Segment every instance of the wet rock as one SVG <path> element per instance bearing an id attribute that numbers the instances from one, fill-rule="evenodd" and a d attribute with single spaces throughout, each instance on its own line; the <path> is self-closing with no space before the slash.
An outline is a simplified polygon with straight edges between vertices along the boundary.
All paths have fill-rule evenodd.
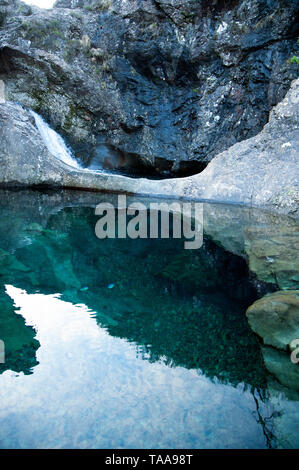
<path id="1" fill-rule="evenodd" d="M 0 173 L 1 183 L 16 186 L 24 184 L 31 185 L 35 185 L 44 184 L 48 182 L 55 183 L 52 174 L 56 175 L 56 181 L 59 181 L 58 173 L 55 169 L 55 164 L 57 160 L 50 155 L 39 133 L 29 112 L 18 105 L 8 103 L 4 104 L 0 104 L 0 139 L 1 143 L 0 158 Z M 60 183 L 62 182 L 60 177 Z"/>
<path id="2" fill-rule="evenodd" d="M 291 342 L 295 339 L 299 339 L 299 290 L 292 290 L 288 291 L 280 291 L 267 295 L 253 303 L 247 310 L 246 314 L 250 325 L 254 332 L 258 334 L 262 338 L 265 345 L 269 345 L 279 349 L 287 351 Z"/>

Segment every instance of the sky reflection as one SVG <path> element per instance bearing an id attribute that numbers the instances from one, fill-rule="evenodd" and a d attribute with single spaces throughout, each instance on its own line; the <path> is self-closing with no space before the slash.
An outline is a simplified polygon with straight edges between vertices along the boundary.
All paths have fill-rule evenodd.
<path id="1" fill-rule="evenodd" d="M 84 305 L 75 305 L 61 300 L 58 295 L 28 294 L 23 290 L 7 285 L 6 292 L 15 301 L 16 313 L 24 317 L 26 324 L 36 329 L 36 338 L 41 345 L 37 352 L 38 365 L 34 368 L 32 376 L 6 370 L 0 377 L 0 446 L 6 448 L 241 448 L 258 448 L 266 446 L 261 426 L 257 422 L 255 402 L 250 392 L 244 392 L 241 385 L 236 388 L 227 385 L 214 383 L 194 370 L 187 370 L 181 367 L 169 367 L 160 362 L 151 363 L 137 356 L 135 345 L 124 340 L 110 336 L 105 329 L 99 327 L 91 311 Z M 260 401 L 260 413 L 269 416 L 271 409 Z"/>

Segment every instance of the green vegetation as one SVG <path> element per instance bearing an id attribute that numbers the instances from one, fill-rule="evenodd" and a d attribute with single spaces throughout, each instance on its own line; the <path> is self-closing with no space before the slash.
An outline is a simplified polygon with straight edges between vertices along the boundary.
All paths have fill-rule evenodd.
<path id="1" fill-rule="evenodd" d="M 71 63 L 78 55 L 80 51 L 80 44 L 78 40 L 77 40 L 70 39 L 66 41 L 66 47 L 63 55 L 64 59 L 66 62 Z"/>
<path id="2" fill-rule="evenodd" d="M 295 55 L 291 58 L 290 62 L 293 63 L 299 64 L 299 56 L 295 56 Z"/>
<path id="3" fill-rule="evenodd" d="M 94 3 L 90 5 L 84 5 L 84 7 L 83 8 L 88 11 L 103 11 L 108 10 L 111 5 L 111 0 L 99 0 Z"/>
<path id="4" fill-rule="evenodd" d="M 293 55 L 293 56 L 290 60 L 291 63 L 299 64 L 299 56 L 295 55 Z M 297 42 L 299 46 L 299 37 L 297 41 Z"/>
<path id="5" fill-rule="evenodd" d="M 53 19 L 46 22 L 30 21 L 23 20 L 22 23 L 23 36 L 28 39 L 38 45 L 36 46 L 44 47 L 57 44 L 57 39 L 65 39 L 65 34 L 61 29 L 61 25 L 58 20 Z"/>
<path id="6" fill-rule="evenodd" d="M 77 117 L 77 111 L 78 111 L 75 106 L 71 103 L 70 102 L 69 107 L 70 111 L 66 117 L 63 128 L 65 131 L 69 132 L 74 124 L 74 122 Z"/>

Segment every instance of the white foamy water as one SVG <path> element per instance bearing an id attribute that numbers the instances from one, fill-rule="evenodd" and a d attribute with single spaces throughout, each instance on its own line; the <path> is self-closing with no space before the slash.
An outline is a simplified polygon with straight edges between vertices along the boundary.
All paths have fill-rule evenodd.
<path id="1" fill-rule="evenodd" d="M 42 8 L 49 9 L 53 8 L 53 6 L 55 2 L 55 0 L 23 0 L 23 2 L 30 5 L 34 5 L 39 7 Z"/>
<path id="2" fill-rule="evenodd" d="M 76 168 L 80 168 L 80 166 L 76 160 L 72 153 L 67 147 L 62 137 L 55 131 L 45 122 L 43 118 L 33 111 L 29 111 L 33 116 L 35 120 L 36 125 L 41 135 L 46 146 L 51 154 L 68 165 Z"/>

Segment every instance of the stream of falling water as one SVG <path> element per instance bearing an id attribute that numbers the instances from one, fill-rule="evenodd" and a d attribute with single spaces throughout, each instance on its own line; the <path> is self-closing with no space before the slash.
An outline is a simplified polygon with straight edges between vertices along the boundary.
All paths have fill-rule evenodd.
<path id="1" fill-rule="evenodd" d="M 80 168 L 79 164 L 73 155 L 71 151 L 66 145 L 62 137 L 48 125 L 42 117 L 33 111 L 31 109 L 30 113 L 34 117 L 36 125 L 41 135 L 46 146 L 51 154 L 55 157 L 59 159 L 68 165 L 76 168 Z"/>

